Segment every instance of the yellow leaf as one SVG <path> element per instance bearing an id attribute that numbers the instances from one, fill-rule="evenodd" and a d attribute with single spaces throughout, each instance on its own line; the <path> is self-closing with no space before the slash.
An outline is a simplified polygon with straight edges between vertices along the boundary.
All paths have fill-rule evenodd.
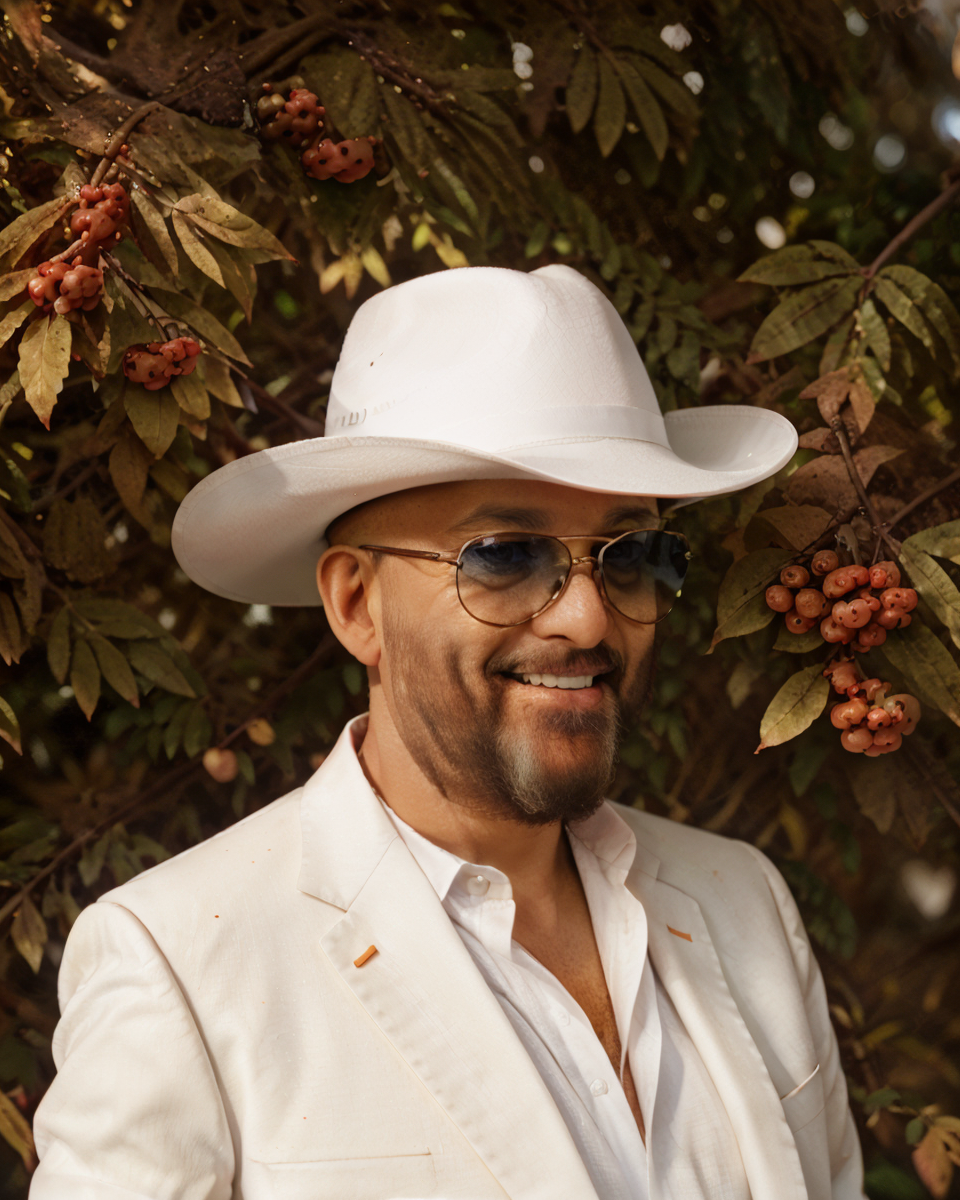
<path id="1" fill-rule="evenodd" d="M 370 246 L 361 252 L 361 263 L 368 273 L 384 288 L 391 286 L 391 278 L 387 266 L 379 252 L 374 247 Z"/>
<path id="2" fill-rule="evenodd" d="M 321 294 L 326 294 L 333 290 L 340 282 L 343 278 L 346 270 L 343 259 L 339 259 L 331 263 L 321 272 L 319 281 Z"/>
<path id="3" fill-rule="evenodd" d="M 100 695 L 101 673 L 89 643 L 85 641 L 77 641 L 74 647 L 71 664 L 70 684 L 74 691 L 77 702 L 89 722 L 97 705 Z"/>
<path id="4" fill-rule="evenodd" d="M 72 334 L 72 327 L 65 317 L 52 314 L 28 325 L 19 346 L 19 370 L 27 401 L 49 431 L 50 417 L 69 369 Z"/>
<path id="5" fill-rule="evenodd" d="M 347 298 L 352 299 L 360 284 L 363 274 L 363 265 L 359 257 L 352 252 L 343 257 L 344 269 L 344 281 Z"/>
<path id="6" fill-rule="evenodd" d="M 29 1124 L 16 1106 L 5 1093 L 0 1092 L 0 1135 L 20 1156 L 27 1171 L 31 1171 L 36 1167 L 37 1159 L 33 1137 Z"/>
<path id="7" fill-rule="evenodd" d="M 455 247 L 449 234 L 444 234 L 442 241 L 434 241 L 434 247 L 439 257 L 446 267 L 451 268 L 465 267 L 469 265 L 467 257 L 459 248 Z"/>

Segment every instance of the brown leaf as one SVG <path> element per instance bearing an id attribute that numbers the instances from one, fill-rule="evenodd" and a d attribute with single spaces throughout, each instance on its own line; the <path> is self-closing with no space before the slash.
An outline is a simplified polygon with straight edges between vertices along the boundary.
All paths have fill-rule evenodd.
<path id="1" fill-rule="evenodd" d="M 849 401 L 853 415 L 860 433 L 863 434 L 872 420 L 876 407 L 876 401 L 871 390 L 862 378 L 857 378 L 852 382 L 849 395 Z"/>
<path id="2" fill-rule="evenodd" d="M 797 505 L 776 508 L 763 510 L 757 513 L 753 521 L 770 529 L 785 549 L 803 551 L 823 534 L 831 521 L 831 513 L 817 506 Z"/>
<path id="3" fill-rule="evenodd" d="M 903 452 L 902 448 L 886 445 L 872 445 L 858 451 L 853 455 L 853 459 L 864 487 L 867 487 L 874 473 L 880 466 L 898 456 Z"/>
<path id="4" fill-rule="evenodd" d="M 954 1168 L 948 1154 L 945 1142 L 938 1130 L 931 1128 L 913 1152 L 912 1157 L 915 1170 L 923 1183 L 935 1200 L 944 1200 L 948 1193 L 952 1179 Z"/>
<path id="5" fill-rule="evenodd" d="M 846 399 L 850 388 L 850 378 L 848 369 L 844 367 L 822 376 L 806 387 L 799 395 L 800 399 L 816 398 L 821 415 L 826 422 L 830 422 Z"/>
<path id="6" fill-rule="evenodd" d="M 792 502 L 799 505 L 815 505 L 823 507 L 830 511 L 835 511 L 855 505 L 859 499 L 856 490 L 850 479 L 845 463 L 841 457 L 824 455 L 798 468 L 784 486 L 784 494 Z"/>
<path id="7" fill-rule="evenodd" d="M 22 749 L 19 724 L 15 713 L 11 706 L 0 696 L 0 737 L 14 748 L 18 754 L 22 754 Z"/>
<path id="8" fill-rule="evenodd" d="M 51 565 L 65 571 L 71 579 L 81 583 L 90 583 L 105 576 L 113 570 L 115 563 L 106 546 L 107 530 L 98 507 L 90 495 L 80 495 L 76 500 L 62 499 L 52 505 L 44 527 L 44 555 Z"/>
<path id="9" fill-rule="evenodd" d="M 48 935 L 44 919 L 28 896 L 24 896 L 14 916 L 11 933 L 15 946 L 27 961 L 35 973 L 39 972 Z"/>
<path id="10" fill-rule="evenodd" d="M 0 1134 L 21 1158 L 25 1170 L 31 1172 L 36 1168 L 37 1158 L 33 1135 L 29 1124 L 14 1103 L 6 1094 L 0 1091 Z"/>
<path id="11" fill-rule="evenodd" d="M 12 600 L 8 594 L 0 591 L 0 657 L 9 666 L 13 663 L 19 663 L 20 657 L 26 646 L 15 607 Z"/>
<path id="12" fill-rule="evenodd" d="M 75 643 L 72 656 L 70 678 L 70 684 L 74 691 L 77 702 L 89 721 L 92 717 L 100 696 L 101 673 L 89 643 L 81 640 Z"/>
<path id="13" fill-rule="evenodd" d="M 154 460 L 152 456 L 130 427 L 126 427 L 110 454 L 109 467 L 111 477 L 119 495 L 129 513 L 145 528 L 149 530 L 153 524 L 150 510 L 143 501 L 150 466 Z"/>
<path id="14" fill-rule="evenodd" d="M 827 427 L 819 427 L 800 435 L 799 440 L 799 448 L 810 449 L 823 453 L 832 454 L 840 454 L 840 445 L 835 433 Z"/>
<path id="15" fill-rule="evenodd" d="M 4 258 L 11 267 L 26 253 L 41 234 L 57 225 L 62 215 L 76 203 L 72 198 L 58 197 L 25 212 L 0 231 L 0 258 Z"/>
<path id="16" fill-rule="evenodd" d="M 128 387 L 124 395 L 125 409 L 138 436 L 155 458 L 160 458 L 166 452 L 176 435 L 178 420 L 179 407 L 169 388 L 165 387 L 156 391 L 147 391 L 142 388 Z"/>

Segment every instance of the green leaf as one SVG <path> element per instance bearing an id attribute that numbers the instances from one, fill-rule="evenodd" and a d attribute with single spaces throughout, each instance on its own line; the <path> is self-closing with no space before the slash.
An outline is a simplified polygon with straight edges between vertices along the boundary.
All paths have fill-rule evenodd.
<path id="1" fill-rule="evenodd" d="M 662 109 L 646 82 L 629 62 L 623 61 L 619 65 L 621 79 L 635 111 L 639 122 L 651 145 L 658 161 L 662 161 L 666 153 L 669 140 L 669 132 Z"/>
<path id="2" fill-rule="evenodd" d="M 168 654 L 152 642 L 135 641 L 130 643 L 128 657 L 133 667 L 148 680 L 177 695 L 195 698 L 196 693 Z"/>
<path id="3" fill-rule="evenodd" d="M 587 124 L 593 112 L 598 90 L 598 73 L 596 57 L 591 47 L 584 41 L 579 52 L 568 83 L 565 89 L 565 107 L 573 134 L 579 133 Z"/>
<path id="4" fill-rule="evenodd" d="M 789 353 L 826 333 L 850 315 L 863 279 L 845 278 L 822 281 L 793 294 L 779 304 L 762 323 L 751 344 L 750 357 L 752 362 L 763 361 Z"/>
<path id="5" fill-rule="evenodd" d="M 53 620 L 47 643 L 47 652 L 48 662 L 51 672 L 58 684 L 63 684 L 69 667 L 70 653 L 70 615 L 69 608 L 64 606 L 57 613 Z"/>
<path id="6" fill-rule="evenodd" d="M 945 558 L 960 565 L 960 518 L 922 530 L 906 539 L 903 544 L 935 556 Z"/>
<path id="7" fill-rule="evenodd" d="M 65 317 L 51 314 L 36 321 L 27 327 L 19 346 L 19 370 L 27 402 L 49 431 L 51 414 L 69 370 L 71 349 L 72 327 Z"/>
<path id="8" fill-rule="evenodd" d="M 186 701 L 178 705 L 172 717 L 167 724 L 163 736 L 163 747 L 169 761 L 173 758 L 180 744 L 186 725 L 194 710 L 194 702 Z"/>
<path id="9" fill-rule="evenodd" d="M 167 450 L 175 437 L 179 420 L 179 406 L 168 386 L 153 392 L 138 386 L 127 388 L 124 397 L 124 406 L 135 431 L 144 444 L 156 458 L 160 458 Z"/>
<path id="10" fill-rule="evenodd" d="M 37 307 L 29 297 L 17 307 L 6 314 L 0 321 L 0 346 L 5 345 L 32 313 L 38 312 Z"/>
<path id="11" fill-rule="evenodd" d="M 377 133 L 380 111 L 379 96 L 375 74 L 369 62 L 362 60 L 357 50 L 336 44 L 324 52 L 302 59 L 299 72 L 320 96 L 326 112 L 327 123 L 332 122 L 341 137 L 349 139 Z"/>
<path id="12" fill-rule="evenodd" d="M 89 639 L 104 679 L 118 692 L 121 697 L 136 708 L 140 706 L 139 692 L 133 672 L 124 654 L 105 638 L 95 635 Z"/>
<path id="13" fill-rule="evenodd" d="M 876 294 L 893 316 L 920 340 L 931 354 L 936 354 L 936 348 L 930 328 L 921 311 L 911 299 L 885 274 L 887 267 L 873 280 Z"/>
<path id="14" fill-rule="evenodd" d="M 42 916 L 28 896 L 24 896 L 15 913 L 11 929 L 12 939 L 17 949 L 26 960 L 35 974 L 39 972 L 48 935 L 46 924 Z"/>
<path id="15" fill-rule="evenodd" d="M 638 56 L 630 60 L 652 89 L 657 92 L 670 107 L 687 121 L 695 124 L 700 119 L 700 107 L 691 90 L 677 78 L 642 56 Z"/>
<path id="16" fill-rule="evenodd" d="M 84 886 L 91 887 L 97 882 L 101 874 L 106 858 L 107 851 L 113 838 L 113 831 L 108 831 L 84 852 L 78 863 L 78 872 Z"/>
<path id="17" fill-rule="evenodd" d="M 0 696 L 0 737 L 10 745 L 18 754 L 22 754 L 22 747 L 19 723 L 13 708 Z"/>
<path id="18" fill-rule="evenodd" d="M 173 220 L 176 227 L 178 213 L 189 215 L 194 223 L 211 235 L 229 244 L 270 254 L 274 258 L 297 262 L 276 237 L 248 216 L 220 199 L 197 194 L 182 198 L 175 207 Z"/>
<path id="19" fill-rule="evenodd" d="M 891 664 L 915 690 L 925 693 L 951 721 L 960 725 L 960 667 L 937 636 L 915 616 L 909 628 L 899 629 L 887 638 L 881 652 Z"/>
<path id="20" fill-rule="evenodd" d="M 790 631 L 784 624 L 781 628 L 773 645 L 774 650 L 784 652 L 801 654 L 819 650 L 824 646 L 818 623 L 804 634 L 796 634 Z"/>
<path id="21" fill-rule="evenodd" d="M 825 260 L 811 244 L 787 246 L 766 256 L 746 269 L 738 278 L 738 282 L 750 282 L 778 287 L 792 286 L 814 282 L 834 276 L 852 274 L 851 268 L 833 260 Z"/>
<path id="22" fill-rule="evenodd" d="M 868 344 L 883 371 L 889 371 L 891 364 L 891 343 L 888 329 L 885 322 L 878 312 L 872 300 L 868 297 L 862 304 L 859 311 L 859 320 Z"/>
<path id="23" fill-rule="evenodd" d="M 916 1117 L 907 1123 L 905 1130 L 905 1139 L 909 1145 L 916 1145 L 925 1135 L 927 1127 L 926 1123 L 922 1117 Z"/>
<path id="24" fill-rule="evenodd" d="M 601 57 L 599 64 L 599 94 L 594 116 L 594 130 L 602 158 L 607 158 L 616 145 L 622 135 L 626 118 L 626 98 L 614 68 L 605 57 Z"/>
<path id="25" fill-rule="evenodd" d="M 901 545 L 900 557 L 909 574 L 912 585 L 929 605 L 946 627 L 955 645 L 960 649 L 960 592 L 949 576 L 930 555 L 913 545 L 909 537 Z"/>
<path id="26" fill-rule="evenodd" d="M 794 556 L 791 552 L 778 549 L 762 549 L 746 555 L 732 565 L 721 584 L 718 599 L 717 618 L 718 624 L 711 643 L 711 650 L 719 641 L 732 636 L 739 636 L 766 627 L 776 614 L 766 606 L 764 595 L 766 588 L 776 581 L 780 571 Z"/>
<path id="27" fill-rule="evenodd" d="M 186 376 L 174 376 L 170 382 L 170 391 L 176 402 L 183 411 L 197 420 L 203 421 L 209 418 L 211 409 L 209 396 L 199 371 L 197 370 Z"/>
<path id="28" fill-rule="evenodd" d="M 235 385 L 228 365 L 221 360 L 207 355 L 204 365 L 206 386 L 212 394 L 224 403 L 235 407 L 244 408 L 243 401 Z"/>
<path id="29" fill-rule="evenodd" d="M 211 743 L 213 732 L 210 720 L 202 704 L 197 702 L 193 707 L 185 729 L 183 738 L 184 750 L 189 758 L 193 758 L 208 747 Z"/>
<path id="30" fill-rule="evenodd" d="M 136 638 L 165 636 L 165 631 L 157 622 L 131 604 L 120 600 L 108 598 L 87 598 L 74 601 L 74 608 L 80 616 L 94 625 L 98 632 L 108 637 Z"/>
<path id="31" fill-rule="evenodd" d="M 101 686 L 101 672 L 89 643 L 84 640 L 78 640 L 74 645 L 71 663 L 70 684 L 73 689 L 77 703 L 89 721 L 99 701 Z"/>
<path id="32" fill-rule="evenodd" d="M 42 234 L 56 226 L 65 212 L 77 203 L 73 198 L 58 197 L 27 211 L 0 231 L 0 259 L 5 259 L 8 266 L 13 266 Z"/>
<path id="33" fill-rule="evenodd" d="M 785 682 L 769 705 L 762 719 L 760 729 L 761 742 L 755 752 L 786 742 L 806 730 L 821 713 L 826 705 L 831 686 L 823 674 L 822 664 L 818 663 L 797 672 Z"/>
<path id="34" fill-rule="evenodd" d="M 879 274 L 893 281 L 920 309 L 928 321 L 944 340 L 956 365 L 960 367 L 960 315 L 942 287 L 914 268 L 904 265 L 895 265 L 883 269 Z"/>

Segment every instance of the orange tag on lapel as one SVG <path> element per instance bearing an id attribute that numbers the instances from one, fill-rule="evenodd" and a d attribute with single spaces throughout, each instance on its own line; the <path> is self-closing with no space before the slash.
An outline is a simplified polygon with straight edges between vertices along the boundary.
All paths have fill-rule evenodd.
<path id="1" fill-rule="evenodd" d="M 668 925 L 667 928 L 670 933 L 680 938 L 688 941 L 692 943 L 692 937 L 690 934 L 679 931 L 673 928 Z"/>
<path id="2" fill-rule="evenodd" d="M 363 954 L 354 960 L 354 965 L 358 967 L 362 966 L 373 954 L 377 952 L 375 946 L 371 945 L 368 949 L 363 952 Z"/>

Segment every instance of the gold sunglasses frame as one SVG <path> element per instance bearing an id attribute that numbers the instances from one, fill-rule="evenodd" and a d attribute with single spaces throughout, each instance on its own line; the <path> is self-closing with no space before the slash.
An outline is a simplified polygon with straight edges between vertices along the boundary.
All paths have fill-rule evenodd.
<path id="1" fill-rule="evenodd" d="M 622 617 L 634 624 L 648 626 L 657 624 L 668 616 L 673 607 L 654 622 L 641 621 L 622 612 L 608 597 L 603 577 L 602 557 L 610 545 L 636 533 L 650 532 L 677 539 L 685 548 L 685 559 L 690 560 L 693 556 L 686 537 L 679 533 L 653 528 L 630 529 L 614 537 L 599 536 L 591 534 L 558 536 L 517 531 L 506 531 L 482 534 L 469 539 L 456 551 L 429 551 L 369 544 L 362 545 L 358 548 L 396 556 L 424 559 L 457 567 L 456 581 L 458 600 L 466 613 L 479 623 L 496 628 L 513 628 L 536 618 L 562 597 L 577 565 L 586 562 L 595 564 L 592 575 L 604 602 Z M 507 624 L 498 624 L 478 617 L 467 609 L 460 592 L 459 581 L 463 554 L 472 546 L 491 538 L 508 538 L 514 540 L 540 538 L 560 542 L 571 561 L 561 586 L 540 609 L 520 621 Z M 573 557 L 565 542 L 584 540 L 604 544 L 598 555 Z"/>

